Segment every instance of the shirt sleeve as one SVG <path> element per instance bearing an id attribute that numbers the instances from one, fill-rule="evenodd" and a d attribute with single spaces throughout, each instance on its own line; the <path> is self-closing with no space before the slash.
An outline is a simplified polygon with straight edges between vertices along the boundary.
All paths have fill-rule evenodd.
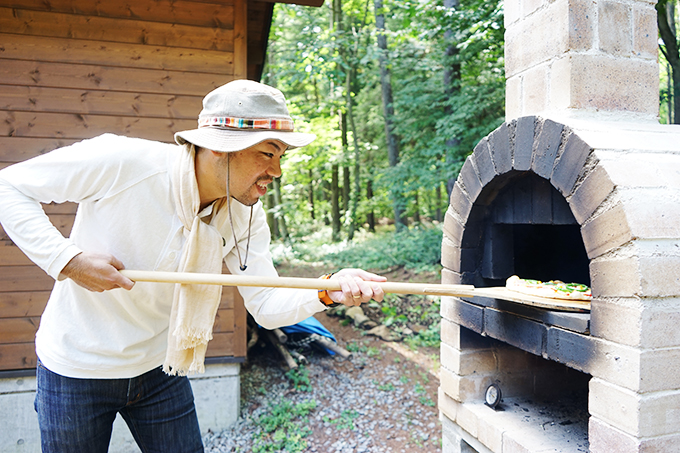
<path id="1" fill-rule="evenodd" d="M 245 306 L 258 324 L 267 329 L 272 329 L 292 325 L 304 320 L 323 310 L 327 307 L 319 301 L 317 290 L 286 288 L 239 287 L 238 289 L 244 300 Z M 227 266 L 232 274 L 239 275 L 264 276 L 273 277 L 279 276 L 273 264 L 270 250 L 270 232 L 263 206 L 259 201 L 254 207 L 249 251 L 246 270 L 242 271 L 239 264 L 238 253 L 235 248 L 231 249 L 225 258 Z M 247 218 L 250 208 L 245 208 L 248 212 L 243 226 L 243 216 L 239 216 L 241 221 L 237 230 L 243 232 L 238 242 L 242 259 L 245 259 L 248 233 Z"/>
<path id="2" fill-rule="evenodd" d="M 54 203 L 92 201 L 105 196 L 121 173 L 121 158 L 115 151 L 125 147 L 125 138 L 108 134 L 65 147 L 8 167 L 0 171 L 0 222 L 10 239 L 35 263 L 56 280 L 61 271 L 72 258 L 82 251 L 69 239 L 63 236 L 46 215 L 40 203 Z"/>

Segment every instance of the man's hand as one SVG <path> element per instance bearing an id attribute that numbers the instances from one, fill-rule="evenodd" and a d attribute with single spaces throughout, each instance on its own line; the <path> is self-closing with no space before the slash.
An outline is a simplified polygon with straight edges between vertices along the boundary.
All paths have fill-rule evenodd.
<path id="1" fill-rule="evenodd" d="M 329 296 L 334 302 L 338 302 L 348 306 L 358 306 L 373 299 L 379 302 L 383 300 L 384 292 L 379 285 L 371 284 L 371 282 L 383 282 L 387 280 L 386 278 L 360 269 L 344 269 L 332 275 L 331 279 L 338 280 L 343 291 L 328 291 Z"/>
<path id="2" fill-rule="evenodd" d="M 124 269 L 123 263 L 113 256 L 108 254 L 83 252 L 71 259 L 61 272 L 61 275 L 71 279 L 79 285 L 93 292 L 101 292 L 117 288 L 121 288 L 129 290 L 134 286 L 134 282 L 121 274 L 117 271 Z"/>

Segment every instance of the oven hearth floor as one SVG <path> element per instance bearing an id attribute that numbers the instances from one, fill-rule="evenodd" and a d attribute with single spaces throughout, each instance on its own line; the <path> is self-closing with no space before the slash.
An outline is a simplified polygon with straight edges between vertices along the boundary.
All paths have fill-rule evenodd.
<path id="1" fill-rule="evenodd" d="M 503 398 L 498 410 L 494 410 L 481 403 L 457 403 L 456 417 L 457 425 L 453 425 L 461 438 L 481 453 L 494 453 L 517 452 L 536 453 L 553 452 L 576 453 L 589 451 L 587 401 L 576 397 L 565 397 L 558 400 L 540 400 L 523 397 Z"/>

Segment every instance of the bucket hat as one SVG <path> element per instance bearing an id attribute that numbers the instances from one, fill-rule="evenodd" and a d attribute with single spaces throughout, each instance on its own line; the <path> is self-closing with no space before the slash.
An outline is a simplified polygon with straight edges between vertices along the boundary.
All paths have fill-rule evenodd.
<path id="1" fill-rule="evenodd" d="M 294 123 L 288 111 L 283 93 L 278 89 L 251 80 L 234 80 L 208 93 L 203 100 L 203 108 L 198 117 L 198 128 L 174 133 L 175 142 L 182 145 L 188 142 L 200 147 L 221 152 L 233 152 L 245 149 L 267 140 L 279 140 L 290 148 L 296 148 L 308 145 L 315 139 L 316 135 L 294 131 Z"/>

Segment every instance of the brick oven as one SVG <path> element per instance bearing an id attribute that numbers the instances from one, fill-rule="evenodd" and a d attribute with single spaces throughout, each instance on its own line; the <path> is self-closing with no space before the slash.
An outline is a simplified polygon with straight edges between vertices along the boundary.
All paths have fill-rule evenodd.
<path id="1" fill-rule="evenodd" d="M 506 2 L 506 122 L 481 141 L 467 159 L 452 190 L 442 245 L 443 283 L 473 284 L 478 287 L 502 286 L 509 275 L 546 280 L 559 279 L 592 285 L 594 298 L 589 311 L 575 312 L 554 311 L 490 298 L 442 298 L 442 335 L 439 407 L 443 426 L 443 452 L 581 452 L 611 453 L 680 451 L 680 164 L 680 126 L 658 125 L 658 71 L 654 4 L 642 1 L 510 0 Z M 494 409 L 484 403 L 484 393 L 492 383 L 501 388 L 502 402 Z"/>

